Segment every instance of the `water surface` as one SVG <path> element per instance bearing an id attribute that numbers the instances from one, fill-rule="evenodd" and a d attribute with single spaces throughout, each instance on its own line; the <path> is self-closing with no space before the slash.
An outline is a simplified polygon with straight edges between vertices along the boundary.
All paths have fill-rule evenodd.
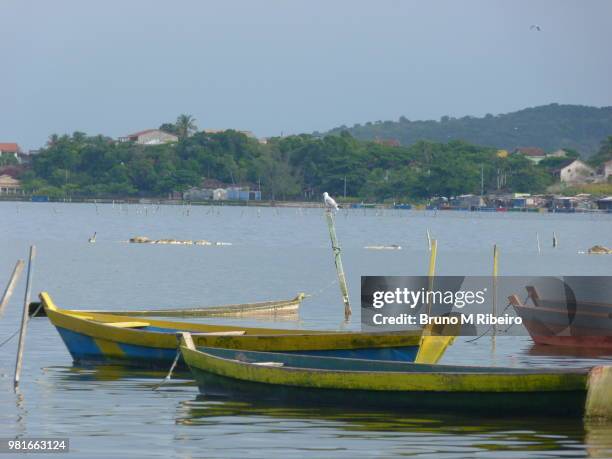
<path id="1" fill-rule="evenodd" d="M 439 240 L 438 274 L 452 275 L 489 275 L 493 243 L 501 247 L 500 275 L 611 275 L 612 256 L 590 256 L 580 253 L 595 244 L 612 246 L 612 215 L 579 215 L 357 210 L 341 211 L 336 219 L 354 310 L 351 322 L 345 325 L 324 218 L 320 209 L 68 204 L 1 202 L 0 207 L 0 282 L 5 283 L 17 258 L 26 258 L 29 243 L 39 248 L 34 268 L 33 292 L 48 291 L 59 306 L 103 309 L 210 305 L 289 298 L 302 291 L 312 295 L 302 306 L 299 321 L 213 320 L 218 322 L 307 329 L 359 329 L 359 298 L 360 275 L 424 275 L 427 270 L 426 228 Z M 612 457 L 612 427 L 559 418 L 523 419 L 500 417 L 453 416 L 430 413 L 403 413 L 259 404 L 202 398 L 185 374 L 154 391 L 163 373 L 112 367 L 75 367 L 54 328 L 43 318 L 30 321 L 20 394 L 11 392 L 16 338 L 0 348 L 0 436 L 69 436 L 73 456 L 115 457 L 377 457 L 410 456 L 424 458 L 492 457 L 499 458 L 564 457 Z M 457 340 L 442 359 L 443 363 L 525 366 L 587 366 L 611 361 L 607 355 L 580 356 L 534 347 L 527 336 L 498 337 L 494 344 L 489 336 L 470 343 L 467 338 Z M 124 242 L 136 234 L 154 238 L 203 239 L 233 243 L 226 247 L 134 245 Z M 19 325 L 24 284 L 23 279 L 0 323 L 0 342 L 16 331 Z M 364 245 L 400 244 L 403 251 L 368 251 Z M 553 230 L 561 243 L 557 249 L 551 248 Z M 95 245 L 86 241 L 95 232 L 99 233 Z"/>

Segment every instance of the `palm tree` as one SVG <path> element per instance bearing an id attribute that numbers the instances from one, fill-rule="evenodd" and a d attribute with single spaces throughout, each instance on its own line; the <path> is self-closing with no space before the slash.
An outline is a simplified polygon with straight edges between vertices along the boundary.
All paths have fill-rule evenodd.
<path id="1" fill-rule="evenodd" d="M 178 116 L 175 124 L 177 133 L 180 138 L 185 138 L 189 136 L 198 129 L 195 123 L 195 118 L 191 115 L 186 114 L 182 114 Z"/>

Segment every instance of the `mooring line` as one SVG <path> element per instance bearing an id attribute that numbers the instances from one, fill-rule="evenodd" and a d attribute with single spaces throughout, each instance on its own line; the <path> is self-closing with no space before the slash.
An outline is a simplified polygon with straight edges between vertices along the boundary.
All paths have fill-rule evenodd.
<path id="1" fill-rule="evenodd" d="M 13 338 L 20 332 L 20 329 L 18 329 L 10 336 L 7 339 L 0 343 L 0 347 L 1 347 L 7 343 Z M 31 314 L 31 317 L 36 317 L 36 316 L 42 307 L 42 303 L 41 302 L 33 314 Z"/>
<path id="2" fill-rule="evenodd" d="M 160 383 L 154 386 L 153 386 L 152 390 L 156 390 L 162 386 L 164 384 L 171 379 L 172 374 L 177 364 L 181 354 L 180 347 L 177 351 L 176 355 L 167 375 L 166 376 Z"/>

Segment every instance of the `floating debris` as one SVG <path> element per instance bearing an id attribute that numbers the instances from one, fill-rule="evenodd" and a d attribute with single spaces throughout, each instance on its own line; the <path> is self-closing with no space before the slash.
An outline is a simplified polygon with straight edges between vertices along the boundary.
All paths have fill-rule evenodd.
<path id="1" fill-rule="evenodd" d="M 366 246 L 363 248 L 370 250 L 401 250 L 402 248 L 401 246 L 396 244 L 391 244 L 393 245 L 382 245 L 370 246 Z"/>
<path id="2" fill-rule="evenodd" d="M 612 254 L 612 249 L 600 245 L 596 245 L 590 248 L 589 248 L 587 253 L 590 254 Z"/>
<path id="3" fill-rule="evenodd" d="M 136 236 L 129 239 L 129 243 L 148 244 L 175 245 L 189 245 L 212 246 L 231 246 L 233 243 L 225 242 L 217 242 L 205 240 L 188 240 L 166 239 L 151 239 L 145 236 Z"/>

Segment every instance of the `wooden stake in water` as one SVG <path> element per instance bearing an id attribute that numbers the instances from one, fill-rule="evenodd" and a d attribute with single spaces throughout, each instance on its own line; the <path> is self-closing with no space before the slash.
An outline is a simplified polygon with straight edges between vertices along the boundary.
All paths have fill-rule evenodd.
<path id="1" fill-rule="evenodd" d="M 541 252 L 541 247 L 540 242 L 539 233 L 536 233 L 537 245 L 538 254 L 542 253 Z"/>
<path id="2" fill-rule="evenodd" d="M 497 317 L 497 284 L 498 268 L 498 264 L 499 252 L 496 243 L 493 248 L 493 270 L 492 277 L 493 275 L 492 283 L 493 281 L 492 304 L 492 313 L 494 317 Z M 493 333 L 495 336 L 497 331 L 497 327 L 495 324 L 493 327 Z"/>
<path id="3" fill-rule="evenodd" d="M 18 347 L 15 371 L 14 380 L 14 386 L 16 389 L 19 384 L 25 341 L 27 327 L 29 316 L 28 311 L 30 300 L 31 286 L 33 266 L 33 262 L 36 254 L 36 250 L 35 246 L 31 246 L 29 255 L 25 294 L 24 299 L 24 304 L 21 325 Z"/>
<path id="4" fill-rule="evenodd" d="M 325 214 L 330 236 L 331 244 L 334 256 L 334 260 L 344 305 L 345 319 L 348 320 L 352 312 L 351 309 L 349 299 L 348 289 L 341 259 L 341 249 L 339 246 L 336 235 L 334 218 L 332 209 L 326 209 Z"/>
<path id="5" fill-rule="evenodd" d="M 432 249 L 432 241 L 430 232 L 428 228 L 427 228 L 426 232 L 428 245 L 428 250 L 431 251 Z"/>
<path id="6" fill-rule="evenodd" d="M 431 243 L 431 249 L 428 270 L 428 291 L 432 291 L 434 282 L 436 264 L 437 252 L 437 240 L 432 238 Z M 428 314 L 431 315 L 432 310 L 432 306 L 431 301 L 428 301 Z"/>
<path id="7" fill-rule="evenodd" d="M 556 248 L 558 244 L 558 242 L 557 237 L 555 232 L 553 232 L 552 244 L 553 248 Z"/>
<path id="8" fill-rule="evenodd" d="M 24 260 L 18 260 L 15 266 L 11 276 L 4 292 L 2 298 L 0 302 L 0 316 L 2 316 L 4 309 L 10 300 L 18 280 L 23 270 L 24 264 Z"/>

